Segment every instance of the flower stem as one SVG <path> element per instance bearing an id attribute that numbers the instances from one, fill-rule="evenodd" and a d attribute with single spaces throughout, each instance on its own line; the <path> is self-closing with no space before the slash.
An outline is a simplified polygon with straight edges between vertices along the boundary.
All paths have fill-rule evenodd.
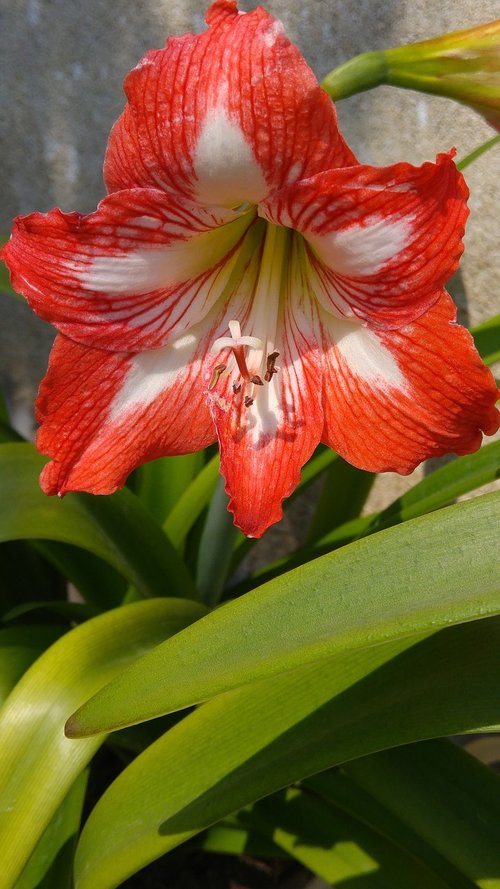
<path id="1" fill-rule="evenodd" d="M 384 52 L 366 52 L 351 59 L 334 69 L 326 76 L 321 85 L 334 101 L 345 98 L 357 93 L 376 87 L 385 82 L 387 72 Z"/>

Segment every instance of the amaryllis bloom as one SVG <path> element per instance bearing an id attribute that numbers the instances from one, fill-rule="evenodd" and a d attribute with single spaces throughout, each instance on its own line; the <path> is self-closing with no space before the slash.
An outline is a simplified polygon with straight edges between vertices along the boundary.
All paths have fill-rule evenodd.
<path id="1" fill-rule="evenodd" d="M 443 286 L 457 266 L 466 216 L 467 187 L 448 154 L 418 168 L 405 163 L 379 168 L 358 164 L 338 130 L 334 107 L 297 50 L 285 37 L 281 24 L 260 8 L 243 15 L 230 0 L 217 0 L 207 12 L 208 31 L 169 40 L 164 49 L 149 52 L 126 79 L 127 106 L 110 134 L 104 169 L 109 194 L 90 216 L 55 211 L 19 218 L 3 255 L 11 270 L 13 286 L 26 296 L 34 310 L 60 330 L 38 398 L 38 448 L 52 457 L 40 480 L 47 494 L 81 490 L 102 494 L 113 492 L 138 464 L 157 457 L 195 451 L 219 439 L 222 470 L 238 527 L 257 537 L 282 515 L 281 502 L 299 482 L 301 467 L 321 440 L 360 468 L 408 473 L 423 459 L 452 451 L 461 455 L 479 448 L 482 430 L 491 434 L 498 426 L 495 383 L 476 353 L 469 333 L 455 324 L 455 309 Z"/>

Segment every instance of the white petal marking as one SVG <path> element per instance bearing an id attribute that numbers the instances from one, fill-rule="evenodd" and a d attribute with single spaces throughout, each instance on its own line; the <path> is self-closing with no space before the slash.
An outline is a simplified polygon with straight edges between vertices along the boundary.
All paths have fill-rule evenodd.
<path id="1" fill-rule="evenodd" d="M 192 359 L 198 343 L 198 337 L 190 333 L 179 339 L 170 345 L 162 348 L 139 353 L 132 358 L 131 366 L 123 382 L 122 388 L 116 395 L 110 407 L 109 420 L 111 422 L 134 410 L 138 407 L 144 409 L 160 395 L 174 384 L 178 374 Z"/>
<path id="2" fill-rule="evenodd" d="M 384 389 L 391 388 L 406 389 L 406 380 L 392 354 L 380 341 L 374 332 L 358 323 L 333 319 L 327 324 L 337 349 L 345 360 L 351 372 L 366 382 L 378 388 Z"/>
<path id="3" fill-rule="evenodd" d="M 262 38 L 265 45 L 270 48 L 274 45 L 276 41 L 284 32 L 284 28 L 282 22 L 279 20 L 275 20 L 265 32 L 263 33 Z"/>
<path id="4" fill-rule="evenodd" d="M 265 442 L 273 437 L 283 421 L 283 411 L 281 405 L 280 381 L 278 382 L 275 377 L 258 395 L 254 402 L 248 409 L 246 413 L 246 420 L 255 446 L 262 446 Z"/>
<path id="5" fill-rule="evenodd" d="M 71 262 L 67 266 L 70 271 L 79 271 L 81 285 L 85 288 L 99 293 L 118 294 L 143 294 L 190 280 L 216 265 L 236 244 L 251 220 L 249 216 L 242 215 L 230 222 L 215 229 L 196 234 L 192 237 L 184 240 L 176 240 L 166 246 L 143 247 L 116 255 L 100 255 L 93 257 L 89 265 L 83 269 L 71 267 Z"/>
<path id="6" fill-rule="evenodd" d="M 252 150 L 237 122 L 229 119 L 227 112 L 223 105 L 218 105 L 207 113 L 194 154 L 194 170 L 198 180 L 197 197 L 203 204 L 230 207 L 235 207 L 246 201 L 257 204 L 269 191 L 262 169 L 255 158 Z"/>
<path id="7" fill-rule="evenodd" d="M 305 234 L 306 239 L 321 260 L 338 274 L 355 277 L 372 275 L 378 273 L 389 259 L 395 257 L 411 240 L 411 218 L 394 221 L 388 221 L 381 217 L 374 217 L 366 226 L 354 225 L 344 230 L 323 235 Z"/>

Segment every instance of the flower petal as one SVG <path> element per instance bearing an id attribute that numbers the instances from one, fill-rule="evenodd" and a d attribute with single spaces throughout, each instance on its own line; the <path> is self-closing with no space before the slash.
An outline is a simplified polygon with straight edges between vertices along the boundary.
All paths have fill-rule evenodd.
<path id="1" fill-rule="evenodd" d="M 238 259 L 238 247 L 253 218 L 251 213 L 237 214 L 231 211 L 203 209 L 154 189 L 135 189 L 116 193 L 104 199 L 95 212 L 86 216 L 54 210 L 46 214 L 36 213 L 16 219 L 11 239 L 4 249 L 3 257 L 10 269 L 14 288 L 25 295 L 35 312 L 74 340 L 104 349 L 130 351 L 160 347 L 202 319 L 225 290 Z"/>
<path id="2" fill-rule="evenodd" d="M 455 323 L 456 309 L 447 293 L 443 292 L 437 304 L 419 318 L 401 329 L 389 331 L 372 331 L 355 322 L 337 320 L 322 312 L 320 325 L 324 357 L 324 395 L 325 425 L 322 440 L 334 448 L 348 461 L 361 468 L 376 472 L 392 470 L 407 475 L 423 460 L 452 452 L 459 455 L 470 453 L 480 448 L 483 433 L 492 435 L 500 424 L 500 415 L 495 406 L 497 391 L 492 374 L 482 363 L 468 331 Z"/>
<path id="3" fill-rule="evenodd" d="M 244 403 L 244 389 L 235 396 L 227 379 L 209 394 L 209 402 L 218 433 L 221 452 L 221 472 L 226 481 L 226 489 L 231 498 L 229 508 L 234 514 L 235 523 L 247 536 L 260 537 L 268 527 L 282 517 L 282 500 L 290 495 L 300 480 L 300 470 L 318 443 L 323 426 L 320 359 L 317 346 L 309 331 L 304 317 L 295 309 L 288 307 L 277 337 L 276 346 L 279 353 L 279 371 L 255 393 L 254 402 L 247 408 Z"/>
<path id="4" fill-rule="evenodd" d="M 124 81 L 128 104 L 111 132 L 105 162 L 105 179 L 109 191 L 137 186 L 159 187 L 196 198 L 200 203 L 237 206 L 246 201 L 256 203 L 271 190 L 324 169 L 357 162 L 338 131 L 335 109 L 296 47 L 285 37 L 281 23 L 260 7 L 248 13 L 238 12 L 235 1 L 217 0 L 207 12 L 208 30 L 199 35 L 188 34 L 169 39 L 164 49 L 149 52 Z"/>
<path id="5" fill-rule="evenodd" d="M 47 494 L 63 494 L 72 490 L 81 490 L 96 494 L 108 494 L 122 486 L 130 472 L 138 465 L 161 456 L 179 454 L 200 450 L 215 441 L 215 431 L 204 397 L 201 374 L 201 364 L 206 343 L 189 333 L 170 346 L 136 355 L 109 352 L 83 346 L 62 336 L 57 338 L 52 351 L 48 371 L 41 385 L 37 405 L 37 418 L 41 424 L 37 438 L 37 448 L 54 459 L 42 471 L 41 484 Z"/>
<path id="6" fill-rule="evenodd" d="M 468 191 L 463 178 L 448 155 L 439 155 L 436 164 L 426 163 L 419 168 L 403 163 L 384 168 L 359 165 L 349 169 L 329 171 L 294 185 L 271 197 L 260 209 L 261 214 L 275 223 L 293 227 L 304 234 L 310 288 L 325 309 L 338 315 L 356 317 L 379 327 L 398 327 L 416 318 L 436 302 L 445 283 L 456 269 L 462 250 L 462 240 L 467 213 L 466 202 Z"/>

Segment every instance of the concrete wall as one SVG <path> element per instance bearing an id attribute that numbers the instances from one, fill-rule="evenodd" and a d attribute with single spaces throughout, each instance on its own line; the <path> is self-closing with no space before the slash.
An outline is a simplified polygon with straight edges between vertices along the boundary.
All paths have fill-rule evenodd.
<path id="1" fill-rule="evenodd" d="M 91 211 L 103 193 L 102 161 L 109 129 L 123 107 L 122 78 L 148 48 L 162 45 L 167 34 L 202 29 L 205 3 L 197 0 L 0 0 L 0 69 L 1 97 L 0 232 L 7 233 L 12 216 L 59 206 L 66 210 Z M 319 79 L 337 64 L 362 51 L 387 47 L 484 22 L 498 15 L 497 0 L 446 0 L 440 4 L 426 0 L 269 0 L 267 8 L 283 20 L 289 37 L 297 43 Z M 385 87 L 341 102 L 338 107 L 341 128 L 361 161 L 382 164 L 403 160 L 419 163 L 455 145 L 461 157 L 494 133 L 473 111 L 443 99 Z M 466 174 L 471 190 L 471 214 L 462 269 L 462 305 L 464 317 L 475 323 L 498 310 L 498 207 L 500 203 L 500 148 L 482 157 Z M 18 420 L 25 431 L 31 424 L 31 406 L 53 336 L 52 328 L 35 318 L 23 303 L 2 297 L 0 304 L 0 374 L 18 405 Z M 244 0 L 240 8 L 249 9 L 255 4 Z"/>

